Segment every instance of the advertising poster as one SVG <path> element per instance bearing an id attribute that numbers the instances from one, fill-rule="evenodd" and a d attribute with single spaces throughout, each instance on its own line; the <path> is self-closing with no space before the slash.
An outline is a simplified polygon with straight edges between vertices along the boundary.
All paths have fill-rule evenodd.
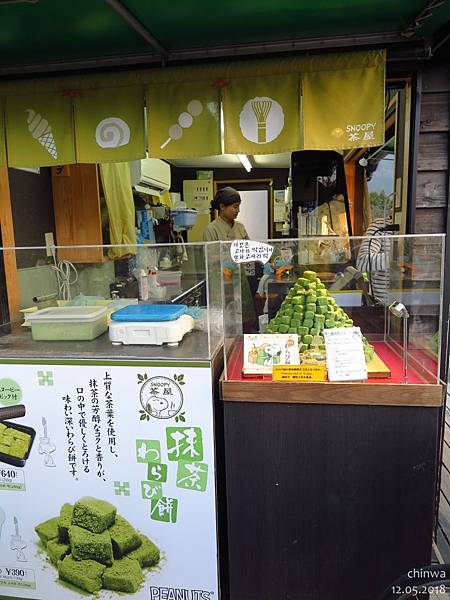
<path id="1" fill-rule="evenodd" d="M 75 600 L 85 596 L 111 600 L 129 596 L 139 600 L 212 600 L 218 598 L 213 419 L 211 370 L 202 366 L 178 366 L 174 363 L 133 363 L 108 365 L 86 364 L 0 364 L 0 409 L 24 404 L 26 415 L 0 422 L 0 596 L 40 599 Z"/>

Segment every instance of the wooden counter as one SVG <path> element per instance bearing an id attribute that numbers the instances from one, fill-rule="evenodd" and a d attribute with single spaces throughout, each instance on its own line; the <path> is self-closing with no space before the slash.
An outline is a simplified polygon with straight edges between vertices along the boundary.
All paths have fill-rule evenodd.
<path id="1" fill-rule="evenodd" d="M 430 562 L 435 501 L 438 447 L 438 432 L 443 386 L 430 384 L 308 383 L 288 383 L 264 381 L 226 381 L 222 380 L 229 556 L 229 599 L 234 600 L 374 600 L 388 584 L 410 569 Z"/>

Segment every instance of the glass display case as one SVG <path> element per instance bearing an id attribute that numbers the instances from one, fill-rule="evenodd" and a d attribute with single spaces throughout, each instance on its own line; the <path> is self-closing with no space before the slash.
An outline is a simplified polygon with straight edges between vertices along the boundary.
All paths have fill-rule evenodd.
<path id="1" fill-rule="evenodd" d="M 269 242 L 273 247 L 273 252 L 267 264 L 255 263 L 259 279 L 246 275 L 247 265 L 233 262 L 230 251 L 231 243 L 221 242 L 222 283 L 224 303 L 225 381 L 272 381 L 270 370 L 258 369 L 257 365 L 264 360 L 271 361 L 259 346 L 271 344 L 271 339 L 253 337 L 257 334 L 290 334 L 298 344 L 299 356 L 289 364 L 327 364 L 323 330 L 354 326 L 360 327 L 368 374 L 367 383 L 436 384 L 439 380 L 442 296 L 443 292 L 444 235 L 391 235 L 383 229 L 371 237 L 328 238 L 323 237 L 276 240 Z M 256 368 L 249 367 L 249 363 L 256 363 Z"/>
<path id="2" fill-rule="evenodd" d="M 221 346 L 223 337 L 222 303 L 221 286 L 213 282 L 220 270 L 220 248 L 218 244 L 193 244 L 180 242 L 179 244 L 94 247 L 105 259 L 100 263 L 72 263 L 63 257 L 81 251 L 83 247 L 63 247 L 3 248 L 1 252 L 4 264 L 17 266 L 7 284 L 9 314 L 1 320 L 0 355 L 19 358 L 37 356 L 88 357 L 122 359 L 162 359 L 207 360 L 214 356 Z"/>

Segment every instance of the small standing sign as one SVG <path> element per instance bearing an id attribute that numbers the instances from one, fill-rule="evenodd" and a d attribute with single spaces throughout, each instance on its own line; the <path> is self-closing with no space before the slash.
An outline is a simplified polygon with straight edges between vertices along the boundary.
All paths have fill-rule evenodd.
<path id="1" fill-rule="evenodd" d="M 324 329 L 323 333 L 326 347 L 327 359 L 327 368 L 329 381 L 347 381 L 364 380 L 368 378 L 367 368 L 365 360 L 361 332 L 359 327 L 346 327 L 342 328 Z"/>

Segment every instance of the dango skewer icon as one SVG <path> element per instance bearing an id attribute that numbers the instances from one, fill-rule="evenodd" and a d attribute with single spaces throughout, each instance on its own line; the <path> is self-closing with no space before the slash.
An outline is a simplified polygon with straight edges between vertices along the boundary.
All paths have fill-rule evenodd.
<path id="1" fill-rule="evenodd" d="M 182 137 L 184 129 L 190 128 L 193 123 L 194 117 L 199 116 L 203 111 L 203 104 L 198 100 L 194 99 L 189 102 L 187 106 L 187 112 L 181 112 L 178 118 L 178 123 L 173 124 L 168 128 L 169 137 L 160 147 L 160 149 L 164 149 L 172 140 L 176 141 Z"/>

